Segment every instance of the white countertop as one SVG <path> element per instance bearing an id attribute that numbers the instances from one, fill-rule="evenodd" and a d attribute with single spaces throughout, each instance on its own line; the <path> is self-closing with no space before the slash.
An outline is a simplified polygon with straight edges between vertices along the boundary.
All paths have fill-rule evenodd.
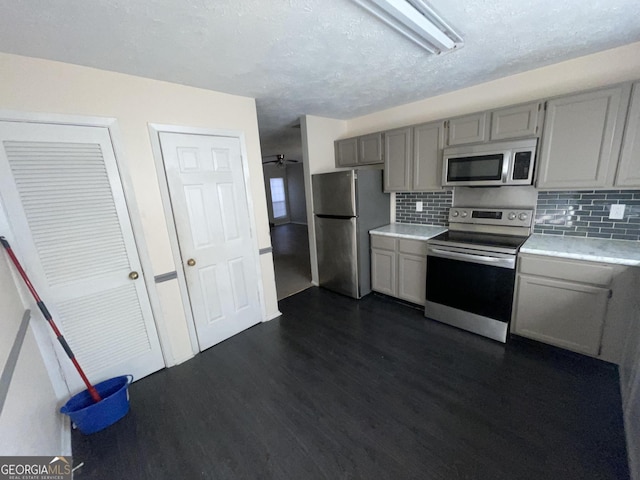
<path id="1" fill-rule="evenodd" d="M 393 223 L 388 225 L 374 229 L 369 231 L 370 234 L 419 240 L 426 240 L 446 231 L 447 227 L 430 225 L 414 224 Z"/>
<path id="2" fill-rule="evenodd" d="M 520 249 L 521 253 L 535 254 L 614 264 L 633 266 L 640 266 L 640 242 L 633 241 L 586 238 L 533 234 Z"/>

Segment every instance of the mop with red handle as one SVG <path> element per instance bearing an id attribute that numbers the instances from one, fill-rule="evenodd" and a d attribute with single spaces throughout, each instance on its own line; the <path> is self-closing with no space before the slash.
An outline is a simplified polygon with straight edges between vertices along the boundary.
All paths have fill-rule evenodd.
<path id="1" fill-rule="evenodd" d="M 90 395 L 96 403 L 101 401 L 101 397 L 98 392 L 88 379 L 76 359 L 74 354 L 63 336 L 57 327 L 44 303 L 39 296 L 14 253 L 9 243 L 4 236 L 0 236 L 0 242 L 6 251 L 36 302 L 38 307 L 54 332 L 57 338 L 85 384 Z"/>

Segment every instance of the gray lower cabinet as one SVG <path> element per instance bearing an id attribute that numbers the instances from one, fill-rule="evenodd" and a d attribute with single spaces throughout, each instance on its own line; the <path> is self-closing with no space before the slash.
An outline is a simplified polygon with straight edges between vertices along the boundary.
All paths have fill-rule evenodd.
<path id="1" fill-rule="evenodd" d="M 426 241 L 391 237 L 378 235 L 371 235 L 371 258 L 372 290 L 421 305 L 425 304 L 426 274 Z"/>
<path id="2" fill-rule="evenodd" d="M 386 132 L 384 140 L 385 149 L 384 188 L 386 192 L 400 192 L 441 190 L 441 168 L 442 152 L 444 145 L 444 121 L 438 121 L 415 126 L 398 129 Z"/>
<path id="3" fill-rule="evenodd" d="M 372 248 L 371 255 L 371 274 L 372 290 L 392 296 L 397 296 L 396 284 L 397 286 L 396 275 L 397 268 L 396 265 L 396 259 L 397 255 L 394 250 L 385 250 L 377 248 Z"/>
<path id="4" fill-rule="evenodd" d="M 615 270 L 611 265 L 542 256 L 521 254 L 519 257 L 514 306 L 511 329 L 513 333 L 567 349 L 593 356 L 599 356 L 601 352 L 602 342 L 610 295 L 610 289 Z"/>
<path id="5" fill-rule="evenodd" d="M 547 102 L 543 134 L 539 157 L 537 187 L 545 189 L 562 188 L 605 188 L 613 186 L 620 151 L 629 95 L 629 85 L 621 85 L 595 91 L 558 98 Z"/>
<path id="6" fill-rule="evenodd" d="M 615 185 L 622 187 L 640 187 L 640 82 L 636 82 L 633 86 L 627 121 L 625 128 L 620 159 Z"/>

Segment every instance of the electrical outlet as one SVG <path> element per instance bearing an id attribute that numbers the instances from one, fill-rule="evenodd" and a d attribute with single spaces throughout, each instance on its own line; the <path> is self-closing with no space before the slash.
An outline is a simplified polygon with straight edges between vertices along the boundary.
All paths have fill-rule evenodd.
<path id="1" fill-rule="evenodd" d="M 423 210 L 423 202 L 421 201 L 417 201 L 416 204 L 416 212 L 422 212 Z"/>
<path id="2" fill-rule="evenodd" d="M 611 207 L 609 215 L 609 219 L 623 219 L 624 217 L 625 210 L 626 206 L 625 204 L 612 204 Z"/>

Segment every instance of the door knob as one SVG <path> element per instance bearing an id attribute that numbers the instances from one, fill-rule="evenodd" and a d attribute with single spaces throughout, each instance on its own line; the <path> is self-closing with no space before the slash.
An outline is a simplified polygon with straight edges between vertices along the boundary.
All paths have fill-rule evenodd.
<path id="1" fill-rule="evenodd" d="M 139 276 L 138 272 L 134 271 L 133 271 L 129 274 L 129 278 L 132 280 L 134 280 L 138 279 Z"/>
<path id="2" fill-rule="evenodd" d="M 196 265 L 196 263 L 195 259 L 191 258 L 187 260 L 187 264 L 188 266 L 192 266 Z"/>

